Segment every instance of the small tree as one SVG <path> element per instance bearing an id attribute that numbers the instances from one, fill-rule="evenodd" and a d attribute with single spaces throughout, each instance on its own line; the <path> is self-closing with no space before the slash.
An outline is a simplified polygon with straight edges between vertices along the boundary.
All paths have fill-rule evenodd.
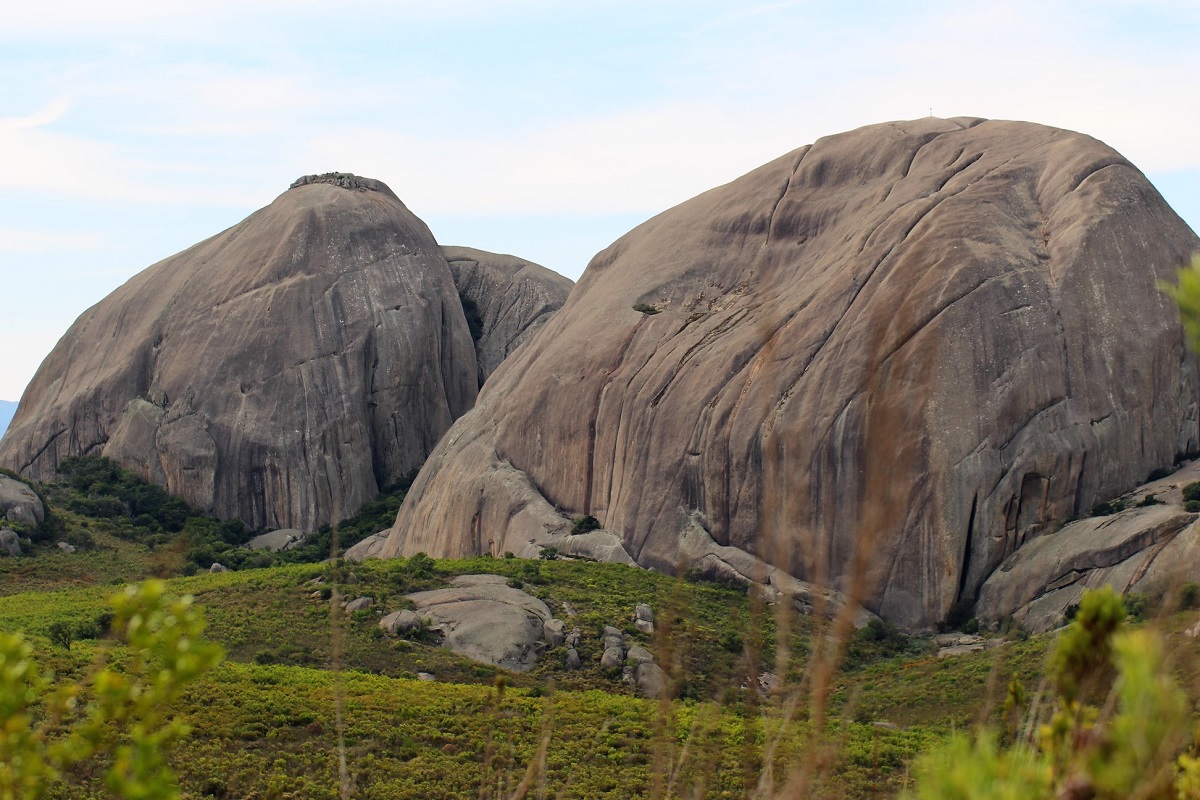
<path id="1" fill-rule="evenodd" d="M 39 674 L 31 645 L 22 634 L 0 634 L 0 800 L 41 799 L 68 768 L 103 752 L 112 758 L 104 780 L 107 788 L 115 797 L 145 800 L 173 800 L 179 796 L 174 777 L 164 758 L 170 747 L 189 732 L 187 727 L 172 717 L 169 709 L 185 687 L 215 667 L 223 656 L 219 646 L 203 641 L 204 620 L 189 598 L 166 599 L 162 581 L 149 581 L 140 586 L 131 586 L 111 599 L 114 610 L 112 631 L 130 650 L 124 669 L 101 668 L 81 681 L 52 686 L 50 678 Z M 80 704 L 86 686 L 90 699 Z"/>

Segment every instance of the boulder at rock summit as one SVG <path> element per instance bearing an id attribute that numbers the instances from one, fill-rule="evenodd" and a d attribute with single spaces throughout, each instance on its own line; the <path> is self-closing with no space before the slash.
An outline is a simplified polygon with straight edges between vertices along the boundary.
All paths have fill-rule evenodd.
<path id="1" fill-rule="evenodd" d="M 475 351 L 449 268 L 428 228 L 381 182 L 345 174 L 304 177 L 272 203 L 231 228 L 141 272 L 80 317 L 39 368 L 0 447 L 0 463 L 36 479 L 51 479 L 63 458 L 79 454 L 105 454 L 199 508 L 258 527 L 311 529 L 352 514 L 382 487 L 420 466 L 443 432 L 474 403 L 478 385 Z"/>
<path id="2" fill-rule="evenodd" d="M 725 575 L 766 568 L 863 598 L 867 608 L 906 628 L 930 628 L 960 602 L 971 603 L 996 565 L 1020 547 L 1198 448 L 1197 373 L 1171 299 L 1158 290 L 1200 243 L 1139 171 L 1113 149 L 1085 135 L 1022 122 L 929 118 L 876 125 L 821 139 L 647 221 L 595 257 L 562 309 L 491 375 L 474 410 L 451 428 L 421 472 L 379 554 L 451 556 L 524 550 L 532 543 L 569 540 L 573 517 L 592 514 L 638 564 L 674 571 L 692 563 Z"/>

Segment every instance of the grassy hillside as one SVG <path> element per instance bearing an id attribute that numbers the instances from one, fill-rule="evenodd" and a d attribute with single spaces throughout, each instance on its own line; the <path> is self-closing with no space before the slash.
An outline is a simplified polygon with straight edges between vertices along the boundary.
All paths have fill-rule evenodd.
<path id="1" fill-rule="evenodd" d="M 829 685 L 829 722 L 819 736 L 809 729 L 814 643 L 822 635 L 808 618 L 787 619 L 781 636 L 773 608 L 752 599 L 742 587 L 692 581 L 611 564 L 513 558 L 435 561 L 426 558 L 334 566 L 242 551 L 228 540 L 249 533 L 176 506 L 109 465 L 86 463 L 61 483 L 37 487 L 50 504 L 50 522 L 29 532 L 27 554 L 0 562 L 0 631 L 24 631 L 36 645 L 36 658 L 62 678 L 84 675 L 96 661 L 120 662 L 122 648 L 105 638 L 107 598 L 121 583 L 166 575 L 171 592 L 194 596 L 206 613 L 211 638 L 226 647 L 226 662 L 187 692 L 180 713 L 194 732 L 171 757 L 187 797 L 212 798 L 332 798 L 337 796 L 335 701 L 340 695 L 346 706 L 347 763 L 359 798 L 511 797 L 531 764 L 545 763 L 534 787 L 563 798 L 748 797 L 764 779 L 780 785 L 795 768 L 809 769 L 817 778 L 811 797 L 892 797 L 907 782 L 908 763 L 951 731 L 1001 717 L 1004 689 L 1014 676 L 1032 696 L 1039 688 L 1052 638 L 1015 636 L 983 652 L 939 659 L 929 638 L 909 637 L 878 623 L 854 634 Z M 563 651 L 544 653 L 531 673 L 510 673 L 465 659 L 440 646 L 428 632 L 409 639 L 387 637 L 377 626 L 381 614 L 406 606 L 405 593 L 443 585 L 453 574 L 496 573 L 546 601 L 583 638 L 577 672 L 563 667 Z M 602 670 L 602 630 L 606 624 L 655 652 L 672 677 L 676 699 L 668 703 L 639 699 L 617 671 Z M 1179 633 L 1194 622 L 1195 613 L 1175 614 L 1158 623 L 1175 643 L 1175 670 L 1195 698 L 1198 671 L 1191 641 Z M 80 767 L 52 797 L 104 797 L 101 763 Z M 337 654 L 333 643 L 333 579 L 344 597 L 372 596 L 374 609 L 344 617 Z M 221 556 L 238 569 L 224 573 L 195 573 L 201 566 L 195 555 L 222 542 Z M 640 601 L 657 610 L 658 633 L 642 635 L 632 624 L 632 611 Z M 359 534 L 392 511 L 375 508 L 346 526 Z M 763 673 L 775 673 L 777 689 L 758 691 Z M 76 640 L 66 649 L 52 632 L 71 630 Z M 75 541 L 78 553 L 61 553 L 53 541 Z"/>

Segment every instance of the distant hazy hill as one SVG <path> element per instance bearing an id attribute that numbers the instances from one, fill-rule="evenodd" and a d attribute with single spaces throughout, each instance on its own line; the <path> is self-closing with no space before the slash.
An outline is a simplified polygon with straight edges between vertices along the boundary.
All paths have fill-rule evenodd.
<path id="1" fill-rule="evenodd" d="M 18 403 L 15 401 L 6 401 L 0 400 L 0 437 L 4 433 L 13 417 L 17 408 Z"/>

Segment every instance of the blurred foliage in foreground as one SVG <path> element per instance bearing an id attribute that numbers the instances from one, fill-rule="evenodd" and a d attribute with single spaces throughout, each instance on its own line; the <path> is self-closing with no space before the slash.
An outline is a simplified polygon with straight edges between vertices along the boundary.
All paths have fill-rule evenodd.
<path id="1" fill-rule="evenodd" d="M 1054 689 L 1047 720 L 1041 721 L 1042 709 L 1035 701 L 1021 726 L 1018 712 L 1025 694 L 1018 682 L 1010 683 L 1005 710 L 1010 723 L 1004 731 L 988 726 L 973 734 L 954 734 L 949 742 L 920 758 L 917 769 L 919 787 L 913 797 L 926 800 L 1093 798 L 1200 798 L 1200 763 L 1195 754 L 1194 722 L 1190 719 L 1188 699 L 1165 667 L 1161 637 L 1151 629 L 1126 629 L 1126 611 L 1119 596 L 1109 587 L 1084 594 L 1076 618 L 1057 641 L 1049 677 Z"/>
<path id="2" fill-rule="evenodd" d="M 139 587 L 132 586 L 111 598 L 112 611 L 111 632 L 125 646 L 121 665 L 98 668 L 76 681 L 56 681 L 39 673 L 31 645 L 22 634 L 0 633 L 0 798 L 32 800 L 46 796 L 70 769 L 94 758 L 108 763 L 103 782 L 114 797 L 162 800 L 179 797 L 174 775 L 166 762 L 166 754 L 190 729 L 172 716 L 172 708 L 187 686 L 217 666 L 223 655 L 219 646 L 203 641 L 204 620 L 189 598 L 167 599 L 162 581 L 151 581 Z M 69 649 L 70 640 L 58 640 Z"/>

